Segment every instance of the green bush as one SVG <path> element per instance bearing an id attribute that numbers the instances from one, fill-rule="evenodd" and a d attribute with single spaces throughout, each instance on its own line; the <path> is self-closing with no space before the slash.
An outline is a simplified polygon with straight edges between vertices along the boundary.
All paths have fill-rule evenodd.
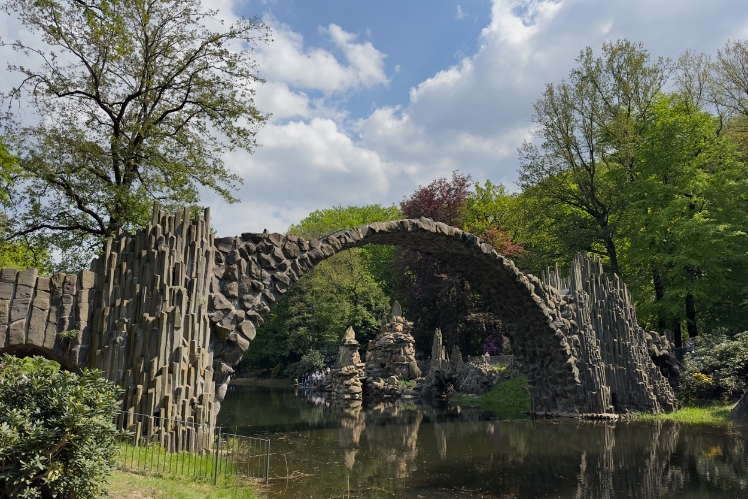
<path id="1" fill-rule="evenodd" d="M 18 358 L 5 354 L 0 359 L 0 497 L 48 497 L 85 499 L 98 497 L 106 493 L 107 482 L 114 460 L 118 432 L 113 421 L 119 407 L 116 388 L 96 371 L 85 370 L 79 375 L 61 370 L 57 363 L 40 357 Z"/>
<path id="2" fill-rule="evenodd" d="M 695 352 L 686 354 L 684 361 L 685 371 L 681 378 L 678 394 L 682 401 L 689 405 L 698 404 L 709 401 L 719 401 L 726 402 L 738 399 L 748 387 L 748 332 L 736 334 L 732 339 L 722 334 L 698 338 Z"/>
<path id="3" fill-rule="evenodd" d="M 285 373 L 289 378 L 301 380 L 302 377 L 317 370 L 321 370 L 324 366 L 324 356 L 319 350 L 310 349 L 307 353 L 303 355 L 299 362 L 291 364 L 286 368 Z"/>

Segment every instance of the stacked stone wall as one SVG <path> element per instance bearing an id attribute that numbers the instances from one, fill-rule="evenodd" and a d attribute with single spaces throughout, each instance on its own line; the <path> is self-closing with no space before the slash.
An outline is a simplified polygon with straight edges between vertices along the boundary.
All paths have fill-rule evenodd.
<path id="1" fill-rule="evenodd" d="M 46 353 L 69 369 L 76 370 L 86 365 L 91 332 L 91 323 L 95 293 L 96 275 L 92 271 L 85 270 L 76 275 L 56 273 L 51 276 L 38 276 L 37 269 L 18 270 L 4 267 L 0 272 L 0 350 L 20 354 Z M 60 332 L 78 330 L 76 336 L 60 337 Z"/>

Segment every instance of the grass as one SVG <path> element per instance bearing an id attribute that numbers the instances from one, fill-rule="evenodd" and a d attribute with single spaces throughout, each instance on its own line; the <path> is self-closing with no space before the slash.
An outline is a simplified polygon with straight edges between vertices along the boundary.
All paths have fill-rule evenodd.
<path id="1" fill-rule="evenodd" d="M 633 414 L 632 419 L 638 421 L 668 421 L 691 424 L 704 424 L 716 426 L 727 426 L 731 424 L 731 419 L 730 412 L 732 404 L 725 405 L 719 404 L 700 407 L 687 407 L 671 413 L 653 414 L 637 413 Z"/>
<path id="2" fill-rule="evenodd" d="M 151 472 L 177 473 L 181 475 L 194 476 L 212 477 L 215 470 L 215 456 L 211 453 L 206 453 L 201 455 L 188 452 L 168 452 L 159 445 L 154 443 L 136 447 L 129 443 L 119 442 L 118 457 L 119 467 L 126 469 L 129 468 Z M 223 469 L 229 464 L 223 460 L 221 464 Z"/>
<path id="3" fill-rule="evenodd" d="M 489 391 L 477 397 L 469 397 L 465 395 L 458 394 L 452 397 L 453 402 L 460 405 L 472 406 L 476 406 L 505 418 L 510 419 L 524 419 L 528 417 L 527 414 L 531 409 L 530 395 L 527 384 L 527 379 L 523 376 L 519 376 L 500 383 L 496 385 Z"/>
<path id="4" fill-rule="evenodd" d="M 179 475 L 168 476 L 155 474 L 143 474 L 114 470 L 110 478 L 110 488 L 111 496 L 115 499 L 254 499 L 259 497 L 252 484 L 235 479 L 229 479 L 220 481 L 218 486 L 213 485 L 212 481 L 208 482 Z"/>

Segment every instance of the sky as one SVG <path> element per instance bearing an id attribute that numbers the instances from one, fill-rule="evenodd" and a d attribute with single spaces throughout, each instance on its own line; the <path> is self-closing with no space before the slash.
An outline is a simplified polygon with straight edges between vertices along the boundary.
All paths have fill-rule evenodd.
<path id="1" fill-rule="evenodd" d="M 641 43 L 653 56 L 676 58 L 687 50 L 713 54 L 730 39 L 748 39 L 748 2 L 741 0 L 380 0 L 375 3 L 351 0 L 204 0 L 204 5 L 220 9 L 219 16 L 229 21 L 239 16 L 259 16 L 273 31 L 273 42 L 256 48 L 259 76 L 267 81 L 256 89 L 255 105 L 273 116 L 257 135 L 259 146 L 252 154 L 236 150 L 223 157 L 228 167 L 245 180 L 236 195 L 242 202 L 229 205 L 207 192 L 200 202 L 211 207 L 212 224 L 220 236 L 265 229 L 282 232 L 314 210 L 337 206 L 398 203 L 421 186 L 457 170 L 481 182 L 487 179 L 517 191 L 518 147 L 532 136 L 532 105 L 540 96 L 546 84 L 560 82 L 575 65 L 574 60 L 587 45 L 599 55 L 602 43 L 624 38 Z M 6 18 L 0 20 L 0 37 L 15 38 L 18 27 Z"/>

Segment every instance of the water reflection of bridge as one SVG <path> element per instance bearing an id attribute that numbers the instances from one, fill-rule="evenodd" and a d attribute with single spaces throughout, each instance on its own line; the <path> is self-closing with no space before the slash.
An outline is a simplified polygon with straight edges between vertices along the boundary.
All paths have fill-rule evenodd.
<path id="1" fill-rule="evenodd" d="M 748 490 L 748 482 L 744 479 L 748 465 L 745 441 L 738 438 L 713 438 L 677 425 L 657 423 L 640 424 L 632 423 L 564 423 L 521 421 L 514 422 L 490 421 L 482 411 L 469 408 L 447 410 L 440 408 L 393 403 L 365 406 L 358 403 L 351 406 L 331 406 L 342 420 L 338 430 L 338 443 L 353 486 L 354 477 L 363 485 L 368 479 L 358 473 L 357 456 L 368 461 L 373 459 L 380 463 L 375 471 L 368 465 L 360 466 L 369 472 L 398 479 L 400 488 L 410 482 L 410 488 L 428 487 L 430 497 L 442 497 L 433 493 L 433 489 L 454 491 L 456 484 L 468 496 L 497 497 L 632 498 L 653 499 L 681 493 L 699 483 L 706 489 L 741 483 L 740 490 Z M 442 461 L 444 473 L 435 473 L 433 465 L 429 471 L 422 464 L 433 460 Z M 467 455 L 472 457 L 467 468 L 463 458 Z"/>

